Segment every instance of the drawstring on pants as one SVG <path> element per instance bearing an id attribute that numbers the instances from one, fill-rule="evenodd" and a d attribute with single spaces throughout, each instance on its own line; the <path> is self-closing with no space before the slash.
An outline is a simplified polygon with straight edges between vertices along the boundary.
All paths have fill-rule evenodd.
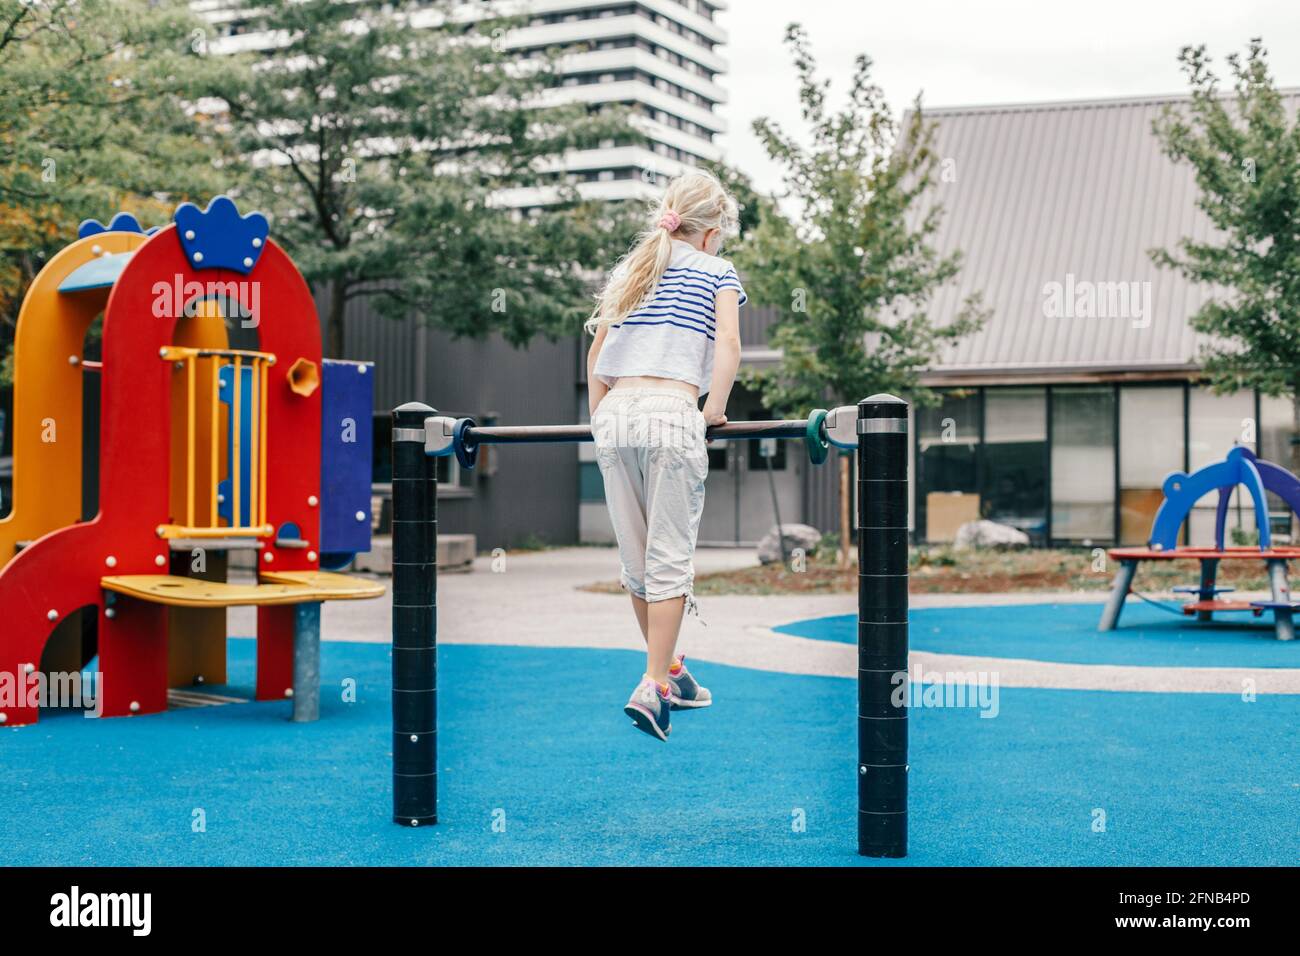
<path id="1" fill-rule="evenodd" d="M 708 626 L 706 622 L 700 617 L 699 605 L 697 600 L 692 592 L 687 592 L 686 597 L 686 613 L 694 613 L 702 626 Z"/>

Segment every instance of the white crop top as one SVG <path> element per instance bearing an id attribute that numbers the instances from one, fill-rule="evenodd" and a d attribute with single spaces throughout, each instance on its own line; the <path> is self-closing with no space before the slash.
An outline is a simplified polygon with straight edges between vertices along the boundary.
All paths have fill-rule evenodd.
<path id="1" fill-rule="evenodd" d="M 715 301 L 718 290 L 736 289 L 741 306 L 748 300 L 731 262 L 699 251 L 683 240 L 673 240 L 670 263 L 651 296 L 618 325 L 609 327 L 592 374 L 609 386 L 623 376 L 651 376 L 679 380 L 698 386 L 701 396 L 709 391 L 713 368 L 716 321 Z"/>

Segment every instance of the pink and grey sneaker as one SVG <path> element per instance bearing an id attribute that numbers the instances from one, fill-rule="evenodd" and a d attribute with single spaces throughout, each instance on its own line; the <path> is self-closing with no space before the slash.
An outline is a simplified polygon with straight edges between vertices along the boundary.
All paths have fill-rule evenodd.
<path id="1" fill-rule="evenodd" d="M 662 694 L 656 681 L 646 675 L 642 680 L 632 694 L 624 709 L 626 714 L 631 717 L 636 727 L 662 741 L 666 741 L 671 729 L 669 713 L 671 704 L 669 695 Z"/>
<path id="2" fill-rule="evenodd" d="M 699 684 L 686 668 L 683 654 L 669 671 L 668 682 L 672 709 L 696 709 L 711 706 L 712 702 L 711 692 Z"/>

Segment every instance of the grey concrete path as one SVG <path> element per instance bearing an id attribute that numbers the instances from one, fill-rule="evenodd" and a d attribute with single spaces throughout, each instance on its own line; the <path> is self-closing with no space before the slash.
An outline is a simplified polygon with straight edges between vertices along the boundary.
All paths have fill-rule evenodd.
<path id="1" fill-rule="evenodd" d="M 438 643 L 639 649 L 644 646 L 627 596 L 578 590 L 594 582 L 617 582 L 619 561 L 613 547 L 583 547 L 508 555 L 496 566 L 491 558 L 478 557 L 473 572 L 439 574 Z M 699 596 L 700 618 L 686 616 L 678 649 L 692 659 L 785 673 L 848 677 L 856 675 L 856 648 L 849 644 L 803 638 L 774 632 L 771 628 L 809 618 L 856 613 L 855 594 L 802 596 Z M 1258 693 L 1300 693 L 1300 668 L 1188 668 L 1069 664 L 912 651 L 912 664 L 931 674 L 996 673 L 1001 686 L 1137 691 L 1241 693 L 1248 679 Z M 387 643 L 390 639 L 391 601 L 387 598 L 372 601 L 327 603 L 322 613 L 322 639 Z M 912 607 L 977 606 L 1059 602 L 1102 602 L 1102 593 L 1076 594 L 912 595 Z M 696 552 L 696 574 L 755 565 L 754 551 L 710 548 Z M 233 609 L 229 633 L 248 636 L 256 631 L 252 609 Z"/>

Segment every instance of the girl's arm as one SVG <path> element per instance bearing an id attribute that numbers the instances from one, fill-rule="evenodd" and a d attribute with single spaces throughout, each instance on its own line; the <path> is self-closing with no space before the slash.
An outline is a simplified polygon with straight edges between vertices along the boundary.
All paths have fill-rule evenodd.
<path id="1" fill-rule="evenodd" d="M 610 389 L 604 382 L 595 377 L 593 373 L 600 351 L 609 329 L 609 325 L 601 325 L 595 334 L 593 342 L 589 349 L 587 360 L 587 373 L 589 408 L 589 415 L 594 413 L 601 401 Z"/>
<path id="2" fill-rule="evenodd" d="M 717 293 L 715 301 L 715 352 L 711 384 L 703 411 L 708 426 L 727 423 L 725 412 L 728 399 L 741 358 L 741 342 L 739 328 L 739 293 L 733 289 L 724 289 Z"/>

